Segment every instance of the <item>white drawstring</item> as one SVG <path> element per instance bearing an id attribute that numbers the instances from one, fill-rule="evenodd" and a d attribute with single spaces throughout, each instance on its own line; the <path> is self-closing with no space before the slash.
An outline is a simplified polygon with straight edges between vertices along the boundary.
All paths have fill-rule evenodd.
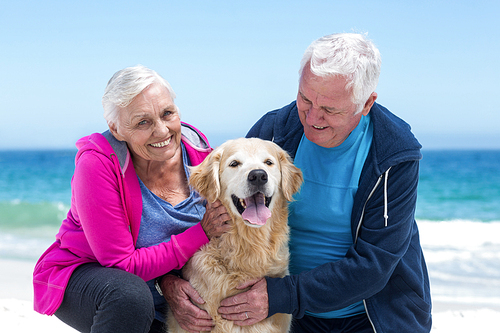
<path id="1" fill-rule="evenodd" d="M 364 216 L 365 212 L 365 209 L 368 202 L 381 182 L 381 181 L 384 176 L 384 211 L 385 227 L 387 227 L 388 223 L 388 201 L 387 196 L 388 178 L 388 174 L 391 167 L 384 173 L 385 174 L 380 175 L 377 181 L 365 202 L 363 207 L 356 231 L 355 240 L 354 239 L 354 244 L 356 244 Z"/>
<path id="2" fill-rule="evenodd" d="M 385 172 L 384 187 L 384 211 L 385 227 L 387 227 L 388 223 L 388 201 L 387 196 L 388 178 L 389 171 L 391 168 L 391 167 Z"/>

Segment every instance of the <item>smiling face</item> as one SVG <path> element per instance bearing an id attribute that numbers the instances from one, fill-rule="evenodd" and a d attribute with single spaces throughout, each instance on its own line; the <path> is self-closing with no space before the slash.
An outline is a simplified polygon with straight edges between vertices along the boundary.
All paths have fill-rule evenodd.
<path id="1" fill-rule="evenodd" d="M 304 128 L 304 133 L 308 140 L 322 147 L 329 148 L 338 146 L 344 142 L 351 132 L 355 129 L 359 122 L 362 115 L 367 115 L 376 98 L 376 93 L 372 94 L 364 106 L 361 112 L 356 114 L 356 104 L 353 103 L 351 97 L 351 91 L 345 89 L 347 81 L 343 76 L 335 76 L 323 78 L 312 74 L 308 65 L 306 65 L 299 83 L 299 89 L 297 97 L 297 106 L 300 120 Z"/>
<path id="2" fill-rule="evenodd" d="M 211 202 L 220 199 L 234 220 L 241 221 L 247 226 L 258 228 L 268 225 L 267 221 L 276 210 L 283 208 L 283 200 L 292 200 L 293 193 L 297 192 L 302 182 L 302 175 L 300 170 L 294 165 L 286 152 L 274 143 L 255 138 L 247 139 L 241 138 L 234 140 L 230 140 L 215 149 L 200 165 L 191 168 L 190 184 L 203 196 Z"/>
<path id="3" fill-rule="evenodd" d="M 133 99 L 129 105 L 118 110 L 119 114 L 117 124 L 110 124 L 110 129 L 113 135 L 120 141 L 126 141 L 134 159 L 140 159 L 148 161 L 165 161 L 173 157 L 180 150 L 181 130 L 181 125 L 178 110 L 173 101 L 167 89 L 163 86 L 159 84 L 153 84 L 145 89 Z"/>
<path id="4" fill-rule="evenodd" d="M 275 149 L 268 142 L 260 141 L 256 139 L 249 139 L 247 140 L 237 140 L 235 145 L 226 145 L 220 161 L 220 175 L 221 191 L 224 198 L 231 198 L 232 203 L 231 208 L 235 214 L 241 214 L 246 224 L 250 226 L 259 227 L 265 224 L 267 220 L 271 215 L 270 205 L 275 204 L 273 198 L 278 192 L 279 185 L 281 182 L 281 176 L 280 161 Z"/>

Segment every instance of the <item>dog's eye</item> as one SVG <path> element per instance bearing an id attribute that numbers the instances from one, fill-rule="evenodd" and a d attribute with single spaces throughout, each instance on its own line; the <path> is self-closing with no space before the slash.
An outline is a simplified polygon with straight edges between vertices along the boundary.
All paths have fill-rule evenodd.
<path id="1" fill-rule="evenodd" d="M 275 163 L 271 160 L 269 159 L 264 162 L 264 163 L 270 166 L 274 164 Z"/>
<path id="2" fill-rule="evenodd" d="M 228 165 L 231 167 L 236 167 L 240 165 L 240 162 L 239 162 L 235 160 L 234 160 Z"/>

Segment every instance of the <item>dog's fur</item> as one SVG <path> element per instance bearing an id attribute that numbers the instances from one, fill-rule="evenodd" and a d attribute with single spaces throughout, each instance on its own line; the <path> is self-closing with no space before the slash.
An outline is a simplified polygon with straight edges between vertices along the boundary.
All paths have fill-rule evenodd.
<path id="1" fill-rule="evenodd" d="M 288 249 L 289 231 L 287 222 L 288 212 L 287 206 L 294 193 L 298 191 L 302 182 L 302 174 L 298 168 L 293 165 L 287 153 L 274 143 L 254 138 L 227 141 L 215 150 L 199 165 L 191 169 L 190 184 L 211 203 L 219 199 L 226 208 L 231 218 L 231 230 L 220 237 L 213 239 L 196 253 L 183 269 L 183 275 L 200 294 L 206 303 L 199 307 L 208 311 L 216 324 L 212 332 L 289 332 L 291 316 L 286 314 L 276 314 L 254 325 L 241 327 L 221 318 L 217 311 L 222 300 L 243 291 L 235 289 L 240 284 L 251 279 L 267 276 L 272 277 L 282 277 L 288 274 L 289 253 Z M 271 213 L 270 217 L 263 226 L 263 219 L 256 225 L 244 220 L 237 207 L 239 200 L 253 196 L 257 191 L 264 194 Z M 169 333 L 186 332 L 179 327 L 170 311 L 168 318 Z M 255 180 L 255 173 L 262 179 Z"/>

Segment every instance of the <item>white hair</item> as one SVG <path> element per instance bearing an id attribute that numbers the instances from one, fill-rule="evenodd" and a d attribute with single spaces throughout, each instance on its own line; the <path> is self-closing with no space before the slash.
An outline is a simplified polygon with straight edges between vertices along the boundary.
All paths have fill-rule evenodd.
<path id="1" fill-rule="evenodd" d="M 137 65 L 137 66 L 125 68 L 115 73 L 109 81 L 107 85 L 102 99 L 102 103 L 104 110 L 104 117 L 109 124 L 112 123 L 117 124 L 119 107 L 123 108 L 129 105 L 136 96 L 153 84 L 159 84 L 167 88 L 173 101 L 176 96 L 170 84 L 155 71 L 141 65 Z"/>
<path id="2" fill-rule="evenodd" d="M 323 77 L 340 75 L 345 77 L 347 81 L 346 89 L 352 89 L 352 102 L 357 105 L 357 113 L 361 112 L 364 105 L 370 96 L 375 90 L 378 84 L 381 66 L 381 58 L 379 50 L 376 47 L 365 35 L 354 33 L 341 33 L 324 36 L 318 39 L 312 43 L 306 50 L 301 61 L 299 74 L 301 78 L 305 67 L 309 64 L 311 73 L 317 76 Z"/>

